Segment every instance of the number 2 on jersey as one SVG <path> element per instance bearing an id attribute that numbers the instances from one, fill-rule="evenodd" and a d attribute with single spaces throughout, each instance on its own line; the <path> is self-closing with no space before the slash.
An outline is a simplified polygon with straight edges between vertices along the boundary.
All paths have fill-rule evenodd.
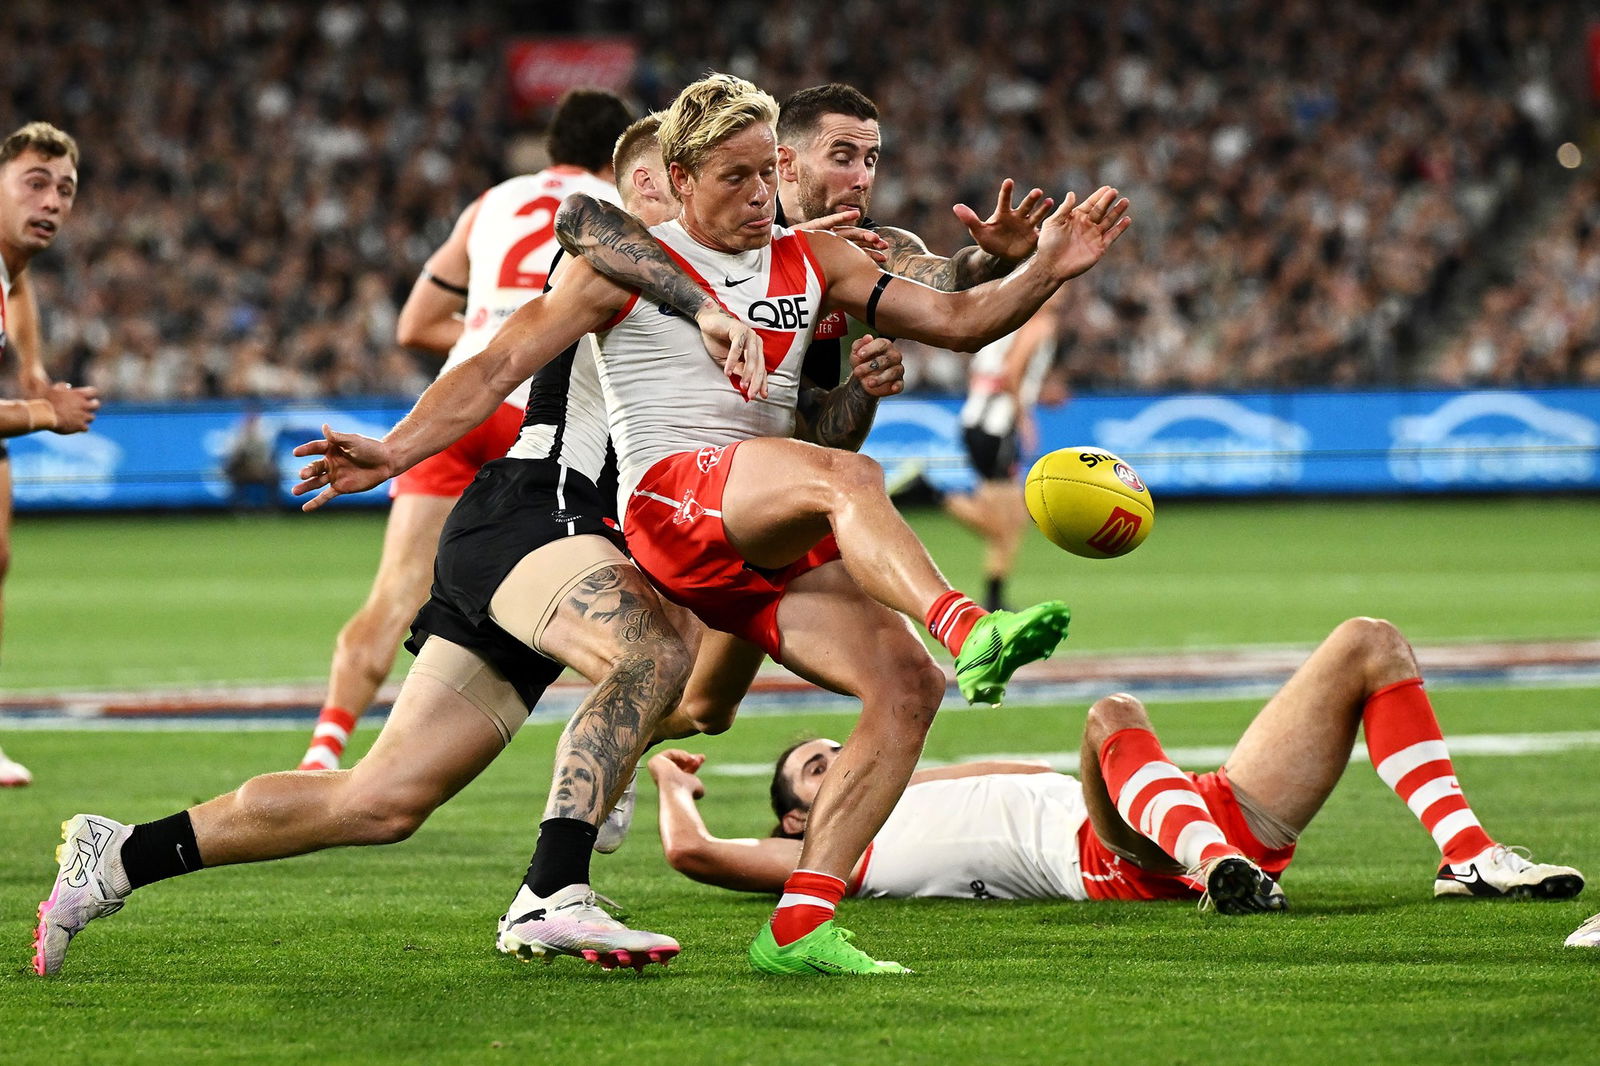
<path id="1" fill-rule="evenodd" d="M 528 265 L 528 260 L 550 243 L 554 233 L 554 218 L 560 203 L 555 197 L 543 196 L 528 202 L 514 212 L 514 217 L 537 216 L 544 214 L 534 230 L 512 244 L 503 261 L 499 272 L 498 286 L 502 288 L 542 289 L 548 277 L 548 264 L 554 255 L 541 256 L 539 261 L 545 269 L 530 271 L 523 268 Z"/>

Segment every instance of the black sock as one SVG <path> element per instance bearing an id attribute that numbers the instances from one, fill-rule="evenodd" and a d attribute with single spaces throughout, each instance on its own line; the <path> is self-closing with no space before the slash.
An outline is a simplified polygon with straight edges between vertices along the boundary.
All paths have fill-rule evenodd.
<path id="1" fill-rule="evenodd" d="M 524 882 L 538 896 L 545 898 L 570 885 L 588 882 L 592 849 L 598 833 L 597 827 L 579 819 L 565 818 L 551 818 L 541 823 L 539 837 Z"/>
<path id="2" fill-rule="evenodd" d="M 1005 577 L 990 576 L 987 581 L 987 597 L 984 609 L 991 611 L 1004 609 L 1004 593 Z"/>
<path id="3" fill-rule="evenodd" d="M 189 813 L 183 812 L 152 822 L 136 825 L 122 846 L 121 861 L 132 888 L 136 889 L 148 884 L 204 868 Z"/>

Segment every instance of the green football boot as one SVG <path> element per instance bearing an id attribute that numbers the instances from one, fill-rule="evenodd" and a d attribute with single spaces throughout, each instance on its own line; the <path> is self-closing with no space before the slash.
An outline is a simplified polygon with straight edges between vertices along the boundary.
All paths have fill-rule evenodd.
<path id="1" fill-rule="evenodd" d="M 759 972 L 786 975 L 862 975 L 907 974 L 914 972 L 896 962 L 875 960 L 851 944 L 854 934 L 829 920 L 810 933 L 786 946 L 778 946 L 768 924 L 764 926 L 749 948 L 749 957 L 752 967 Z"/>
<path id="2" fill-rule="evenodd" d="M 1020 665 L 1048 658 L 1066 635 L 1070 619 L 1070 609 L 1061 601 L 1048 601 L 1015 613 L 1002 610 L 993 611 L 979 619 L 968 635 L 955 662 L 956 680 L 961 692 L 970 704 L 999 705 L 1003 700 L 1006 683 Z"/>

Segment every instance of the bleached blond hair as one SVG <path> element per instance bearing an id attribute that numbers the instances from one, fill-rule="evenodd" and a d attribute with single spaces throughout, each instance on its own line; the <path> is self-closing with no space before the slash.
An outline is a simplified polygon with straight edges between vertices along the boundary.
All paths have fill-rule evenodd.
<path id="1" fill-rule="evenodd" d="M 685 88 L 665 112 L 658 133 L 665 165 L 676 163 L 695 176 L 713 149 L 730 137 L 757 123 L 775 124 L 779 113 L 778 105 L 774 98 L 750 82 L 728 74 L 712 73 Z"/>

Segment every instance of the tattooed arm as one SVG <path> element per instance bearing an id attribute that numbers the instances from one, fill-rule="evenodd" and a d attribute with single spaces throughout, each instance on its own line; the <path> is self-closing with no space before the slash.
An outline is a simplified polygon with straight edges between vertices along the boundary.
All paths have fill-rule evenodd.
<path id="1" fill-rule="evenodd" d="M 869 433 L 880 398 L 902 392 L 904 371 L 901 354 L 889 339 L 867 335 L 856 340 L 851 349 L 852 370 L 845 382 L 830 390 L 814 387 L 801 389 L 795 436 L 823 446 L 858 451 Z"/>
<path id="2" fill-rule="evenodd" d="M 877 232 L 889 242 L 887 271 L 946 292 L 960 291 L 1005 276 L 1036 250 L 1039 228 L 1055 202 L 1034 188 L 1014 207 L 1011 202 L 1015 184 L 1008 178 L 1001 185 L 995 209 L 988 219 L 982 219 L 964 203 L 952 208 L 960 221 L 967 227 L 977 245 L 964 248 L 948 259 L 932 255 L 919 237 L 908 231 L 883 227 Z"/>
<path id="3" fill-rule="evenodd" d="M 723 365 L 724 372 L 738 383 L 748 396 L 766 396 L 766 366 L 754 331 L 727 313 L 713 298 L 672 261 L 641 221 L 620 207 L 577 192 L 566 199 L 555 216 L 555 231 L 558 241 L 570 255 L 584 258 L 594 269 L 621 286 L 639 291 L 656 302 L 670 306 L 698 322 L 703 315 L 724 318 L 738 325 L 734 335 L 743 339 L 731 346 L 733 352 Z"/>

